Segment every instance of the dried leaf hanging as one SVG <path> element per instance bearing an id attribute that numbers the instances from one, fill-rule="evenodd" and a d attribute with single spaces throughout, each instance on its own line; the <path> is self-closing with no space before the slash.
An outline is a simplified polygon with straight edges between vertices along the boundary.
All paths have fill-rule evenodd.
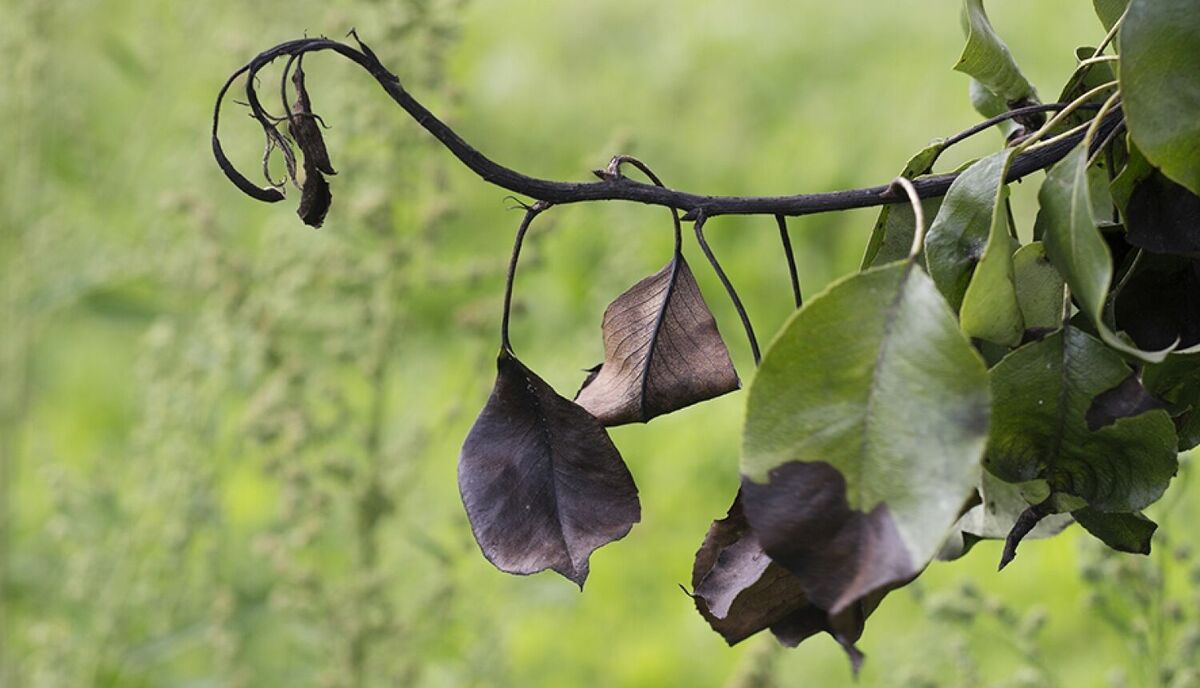
<path id="1" fill-rule="evenodd" d="M 474 534 L 486 558 L 503 571 L 526 575 L 550 568 L 582 586 L 588 574 L 590 554 L 598 547 L 623 537 L 641 517 L 637 489 L 622 458 L 599 422 L 577 405 L 555 393 L 551 387 L 505 350 L 498 359 L 498 376 L 490 397 L 462 447 L 458 469 L 459 487 Z"/>
<path id="2" fill-rule="evenodd" d="M 738 389 L 740 383 L 726 347 L 721 338 L 714 319 L 684 258 L 678 254 L 662 270 L 640 281 L 616 299 L 606 310 L 603 321 L 605 361 L 579 392 L 575 400 L 607 426 L 641 422 Z"/>

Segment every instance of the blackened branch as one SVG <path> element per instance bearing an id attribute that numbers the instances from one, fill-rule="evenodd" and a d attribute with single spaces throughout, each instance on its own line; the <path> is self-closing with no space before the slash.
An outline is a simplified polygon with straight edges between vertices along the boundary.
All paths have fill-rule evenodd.
<path id="1" fill-rule="evenodd" d="M 359 65 L 375 78 L 386 93 L 451 153 L 486 182 L 542 202 L 557 204 L 615 200 L 630 201 L 685 211 L 684 220 L 732 214 L 795 216 L 905 202 L 908 198 L 888 184 L 864 188 L 782 196 L 725 196 L 703 195 L 635 181 L 620 175 L 607 175 L 599 181 L 583 182 L 555 181 L 529 176 L 489 159 L 421 104 L 401 85 L 399 78 L 384 67 L 376 55 L 351 32 L 359 47 L 325 38 L 305 38 L 282 43 L 261 53 L 229 77 L 219 93 L 213 118 L 212 145 L 217 164 L 237 187 L 254 198 L 271 203 L 284 199 L 280 187 L 259 187 L 238 171 L 225 155 L 218 138 L 219 109 L 226 92 L 240 76 L 245 75 L 247 99 L 254 117 L 263 127 L 269 142 L 290 152 L 275 124 L 279 121 L 264 110 L 255 92 L 256 76 L 262 68 L 284 55 L 291 61 L 309 52 L 333 51 Z M 1009 168 L 1007 181 L 1014 181 L 1045 168 L 1063 158 L 1083 137 L 1083 132 L 1028 151 L 1016 157 Z M 921 198 L 943 196 L 958 174 L 925 175 L 911 181 Z M 1004 120 L 1028 114 L 1032 108 L 1020 108 L 992 118 L 948 140 L 954 143 Z M 1121 120 L 1120 112 L 1112 112 L 1102 122 L 1097 140 L 1103 139 Z M 1060 109 L 1062 104 L 1032 106 L 1037 111 Z"/>

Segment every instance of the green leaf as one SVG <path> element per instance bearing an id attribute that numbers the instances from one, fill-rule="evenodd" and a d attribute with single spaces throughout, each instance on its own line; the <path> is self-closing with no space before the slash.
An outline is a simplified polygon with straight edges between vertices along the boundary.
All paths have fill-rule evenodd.
<path id="1" fill-rule="evenodd" d="M 860 269 L 865 269 L 907 257 L 912 245 L 915 227 L 915 217 L 910 202 L 906 202 L 883 206 L 868 242 Z M 934 163 L 944 148 L 944 143 L 939 140 L 924 148 L 910 159 L 899 175 L 909 179 L 930 173 Z M 940 198 L 921 199 L 926 217 L 934 217 L 942 203 Z"/>
<path id="2" fill-rule="evenodd" d="M 1088 428 L 1086 417 L 1095 397 L 1120 385 L 1131 372 L 1116 353 L 1077 328 L 1066 328 L 1040 341 L 1023 346 L 1007 356 L 990 371 L 994 409 L 985 467 L 1001 479 L 1016 483 L 1039 479 L 1048 480 L 1052 491 L 1083 498 L 1094 509 L 1105 511 L 1132 511 L 1144 508 L 1159 498 L 1177 469 L 1176 438 L 1173 424 L 1165 411 L 1153 410 L 1130 417 L 1113 418 L 1111 423 L 1093 431 Z"/>
<path id="3" fill-rule="evenodd" d="M 1112 548 L 1127 553 L 1148 555 L 1151 550 L 1151 539 L 1158 526 L 1152 521 L 1140 513 L 1104 513 L 1088 508 L 1073 512 L 1073 516 L 1085 530 Z"/>
<path id="4" fill-rule="evenodd" d="M 1005 345 L 1014 346 L 1020 343 L 1025 327 L 1017 295 L 1013 255 L 1018 243 L 1009 233 L 1009 226 L 1002 202 L 1007 195 L 1007 186 L 1001 186 L 993 212 L 987 247 L 971 278 L 960 312 L 961 328 L 970 336 Z"/>
<path id="5" fill-rule="evenodd" d="M 929 278 L 909 259 L 856 274 L 837 282 L 794 314 L 768 350 L 749 393 L 741 469 L 745 512 L 765 551 L 799 578 L 813 603 L 835 614 L 873 593 L 899 586 L 916 576 L 937 552 L 979 478 L 979 464 L 987 434 L 989 403 L 984 363 L 957 327 L 951 311 Z"/>
<path id="6" fill-rule="evenodd" d="M 1196 194 L 1200 194 L 1200 51 L 1200 10 L 1194 0 L 1132 0 L 1120 31 L 1121 60 L 1120 73 L 1122 104 L 1131 137 L 1149 161 L 1171 178 Z"/>
<path id="7" fill-rule="evenodd" d="M 1020 307 L 1026 331 L 1053 330 L 1061 324 L 1063 313 L 1064 280 L 1047 255 L 1043 243 L 1033 242 L 1018 249 L 1013 257 L 1017 301 Z"/>
<path id="8" fill-rule="evenodd" d="M 1008 236 L 1004 224 L 1003 196 L 1004 190 L 1004 175 L 1007 171 L 1010 151 L 1006 149 L 984 158 L 964 170 L 950 187 L 925 240 L 925 261 L 929 266 L 929 274 L 955 311 L 962 306 L 975 266 L 983 259 L 991 236 L 1002 232 Z M 1007 261 L 1001 254 L 991 261 Z M 1008 250 L 1007 244 L 1002 250 Z"/>
<path id="9" fill-rule="evenodd" d="M 1096 13 L 1106 30 L 1110 30 L 1125 10 L 1128 4 L 1128 0 L 1093 0 L 1094 9 Z"/>
<path id="10" fill-rule="evenodd" d="M 1170 405 L 1179 437 L 1179 451 L 1186 451 L 1200 445 L 1200 354 L 1172 355 L 1160 363 L 1147 365 L 1143 370 L 1143 384 L 1149 392 Z"/>
<path id="11" fill-rule="evenodd" d="M 1105 343 L 1120 351 L 1150 362 L 1163 360 L 1169 350 L 1144 351 L 1116 334 L 1104 320 L 1103 313 L 1113 274 L 1112 257 L 1092 215 L 1092 206 L 1085 148 L 1081 144 L 1050 171 L 1039 193 L 1040 208 L 1038 222 L 1047 254 L 1066 280 L 1080 309 L 1090 320 Z"/>
<path id="12" fill-rule="evenodd" d="M 1037 100 L 1036 91 L 1021 72 L 1007 46 L 992 28 L 981 0 L 964 0 L 963 17 L 967 33 L 967 43 L 954 69 L 967 74 L 977 80 L 989 90 L 1011 104 L 1026 100 Z"/>
<path id="13" fill-rule="evenodd" d="M 1115 80 L 1116 76 L 1110 63 L 1106 62 L 1099 62 L 1074 72 L 1060 93 L 1057 102 L 1064 103 L 1071 103 L 1088 92 Z M 1056 128 L 1052 129 L 1050 135 L 1062 133 L 1089 120 L 1095 112 L 1081 109 L 1068 115 Z M 1075 54 L 1079 62 L 1094 56 L 1095 48 L 1085 46 L 1076 49 Z M 1109 97 L 1111 92 L 1102 92 L 1085 102 L 1100 105 Z"/>
<path id="14" fill-rule="evenodd" d="M 1009 108 L 1004 99 L 993 93 L 976 79 L 971 79 L 969 86 L 969 98 L 975 110 L 985 118 L 991 118 L 1007 112 Z M 1020 125 L 1009 118 L 996 125 L 1006 140 L 1010 138 L 1015 132 L 1021 129 Z"/>

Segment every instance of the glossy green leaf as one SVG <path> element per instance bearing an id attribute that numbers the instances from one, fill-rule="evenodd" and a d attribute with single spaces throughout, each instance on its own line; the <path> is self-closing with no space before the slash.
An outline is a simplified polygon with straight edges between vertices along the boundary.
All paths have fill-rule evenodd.
<path id="1" fill-rule="evenodd" d="M 860 269 L 865 269 L 907 257 L 912 245 L 915 227 L 915 217 L 910 202 L 884 205 L 868 241 Z M 909 179 L 930 173 L 934 163 L 944 148 L 942 140 L 929 145 L 911 158 L 899 175 Z M 941 205 L 941 198 L 921 199 L 926 217 L 934 217 Z"/>
<path id="2" fill-rule="evenodd" d="M 925 261 L 929 266 L 929 275 L 954 310 L 960 310 L 976 266 L 984 257 L 991 235 L 1003 233 L 1007 235 L 1002 204 L 1004 189 L 1004 175 L 1007 171 L 1010 151 L 1006 149 L 984 158 L 964 170 L 949 188 L 925 239 Z M 1000 252 L 992 257 L 992 261 L 1002 263 L 1011 261 Z M 1005 294 L 1012 298 L 1015 310 L 1015 295 L 1010 287 Z M 1002 250 L 1009 250 L 1006 242 Z"/>
<path id="3" fill-rule="evenodd" d="M 1018 249 L 1013 257 L 1016 292 L 1026 331 L 1042 331 L 1054 329 L 1061 325 L 1063 313 L 1064 280 L 1046 254 L 1044 245 L 1040 242 L 1033 242 Z"/>
<path id="4" fill-rule="evenodd" d="M 1128 0 L 1093 0 L 1094 9 L 1098 17 L 1106 30 L 1110 30 L 1125 10 L 1128 4 Z"/>
<path id="5" fill-rule="evenodd" d="M 974 109 L 985 118 L 995 117 L 1009 110 L 1008 105 L 1003 98 L 993 93 L 976 79 L 971 79 L 969 86 L 969 97 Z M 1009 119 L 996 125 L 1007 141 L 1016 132 L 1021 129 L 1020 125 Z"/>
<path id="6" fill-rule="evenodd" d="M 963 17 L 967 33 L 967 42 L 957 64 L 954 68 L 971 76 L 993 93 L 1004 99 L 1009 105 L 1025 100 L 1036 100 L 1036 91 L 1021 72 L 1007 46 L 994 30 L 984 8 L 982 0 L 964 0 Z"/>
<path id="7" fill-rule="evenodd" d="M 1122 104 L 1130 134 L 1147 159 L 1172 179 L 1195 193 L 1200 195 L 1200 9 L 1194 0 L 1132 0 L 1120 31 L 1121 61 L 1120 73 Z"/>
<path id="8" fill-rule="evenodd" d="M 1123 552 L 1146 555 L 1150 554 L 1152 537 L 1158 525 L 1140 513 L 1104 513 L 1088 508 L 1073 512 L 1073 516 L 1085 530 L 1112 548 Z"/>
<path id="9" fill-rule="evenodd" d="M 1179 436 L 1179 451 L 1186 451 L 1200 445 L 1200 354 L 1172 355 L 1160 363 L 1147 365 L 1143 370 L 1142 382 L 1148 391 L 1169 405 Z"/>
<path id="10" fill-rule="evenodd" d="M 1078 146 L 1050 171 L 1039 193 L 1040 208 L 1038 222 L 1047 254 L 1066 280 L 1074 298 L 1107 345 L 1147 361 L 1161 361 L 1168 351 L 1144 351 L 1115 333 L 1103 319 L 1104 309 L 1113 275 L 1112 256 L 1093 218 L 1086 153 L 1082 146 Z"/>
<path id="11" fill-rule="evenodd" d="M 1015 346 L 1021 341 L 1025 327 L 1018 299 L 1013 258 L 1018 242 L 1009 234 L 1009 225 L 1002 201 L 1007 195 L 1007 186 L 1001 185 L 993 211 L 987 246 L 972 276 L 964 297 L 960 313 L 961 328 L 970 336 L 1000 344 Z"/>
<path id="12" fill-rule="evenodd" d="M 1086 93 L 1115 80 L 1116 76 L 1112 65 L 1107 62 L 1099 62 L 1074 72 L 1061 91 L 1056 102 L 1067 103 L 1075 101 Z M 1058 126 L 1051 130 L 1051 135 L 1062 133 L 1091 119 L 1095 112 L 1081 109 L 1067 115 Z M 1075 52 L 1077 61 L 1081 62 L 1095 55 L 1095 49 L 1091 47 L 1078 47 Z M 1086 102 L 1098 105 L 1103 103 L 1111 94 L 1111 90 L 1096 94 Z"/>
<path id="13" fill-rule="evenodd" d="M 1092 431 L 1085 420 L 1095 397 L 1120 385 L 1131 372 L 1118 355 L 1099 341 L 1074 327 L 1014 350 L 990 371 L 993 400 L 993 416 L 985 466 L 999 478 L 1013 483 L 1045 479 L 1053 491 L 1081 498 L 1099 511 L 1132 511 L 1144 508 L 1159 498 L 1177 469 L 1175 428 L 1165 410 L 1153 410 L 1129 417 L 1113 418 L 1111 423 Z"/>
<path id="14" fill-rule="evenodd" d="M 749 393 L 742 462 L 744 510 L 765 551 L 799 578 L 812 602 L 834 614 L 871 594 L 898 586 L 916 576 L 937 552 L 979 478 L 979 464 L 987 434 L 989 403 L 984 363 L 955 324 L 953 313 L 915 261 L 904 260 L 858 273 L 836 283 L 793 315 L 767 352 Z"/>

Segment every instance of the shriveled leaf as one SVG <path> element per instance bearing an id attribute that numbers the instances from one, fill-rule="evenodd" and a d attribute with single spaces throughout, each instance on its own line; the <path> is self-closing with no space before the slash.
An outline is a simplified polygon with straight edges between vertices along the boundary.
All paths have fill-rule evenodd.
<path id="1" fill-rule="evenodd" d="M 864 271 L 836 283 L 795 313 L 767 352 L 749 395 L 741 468 L 745 514 L 766 552 L 800 579 L 812 603 L 837 615 L 863 600 L 899 586 L 914 578 L 937 552 L 978 479 L 989 414 L 985 365 L 956 326 L 953 314 L 925 273 L 908 260 Z"/>
<path id="2" fill-rule="evenodd" d="M 696 556 L 692 575 L 693 597 L 698 611 L 727 642 L 732 645 L 762 630 L 784 622 L 794 635 L 806 628 L 808 637 L 827 626 L 827 614 L 809 603 L 797 578 L 781 566 L 772 562 L 758 543 L 745 518 L 739 493 L 725 518 L 714 521 Z"/>
<path id="3" fill-rule="evenodd" d="M 1200 345 L 1200 259 L 1143 252 L 1116 298 L 1114 306 L 1115 322 L 1140 348 L 1156 350 L 1168 349 L 1174 345 L 1181 350 Z"/>
<path id="4" fill-rule="evenodd" d="M 575 401 L 607 426 L 641 422 L 738 389 L 740 384 L 729 355 L 693 275 L 682 256 L 678 256 L 657 273 L 640 281 L 616 299 L 606 310 L 603 321 L 605 360 L 597 373 L 586 380 Z"/>
<path id="5" fill-rule="evenodd" d="M 867 244 L 861 267 L 865 269 L 907 257 L 913 242 L 915 227 L 915 218 L 911 204 L 906 202 L 883 206 Z M 937 141 L 924 148 L 910 159 L 899 175 L 909 179 L 930 173 L 934 163 L 944 147 L 944 142 Z M 926 198 L 921 200 L 926 217 L 934 217 L 941 205 L 941 198 Z"/>
<path id="6" fill-rule="evenodd" d="M 1140 513 L 1106 513 L 1087 508 L 1073 512 L 1073 516 L 1085 530 L 1112 548 L 1123 552 L 1146 555 L 1150 554 L 1152 537 L 1158 525 Z"/>
<path id="7" fill-rule="evenodd" d="M 1147 389 L 1143 386 L 1136 373 L 1131 373 L 1116 386 L 1099 394 L 1094 398 L 1085 415 L 1085 422 L 1089 430 L 1096 430 L 1114 424 L 1117 419 L 1135 416 L 1156 409 L 1165 409 L 1165 405 L 1149 393 Z"/>
<path id="8" fill-rule="evenodd" d="M 1019 341 L 1022 326 L 1012 276 L 1012 244 L 1007 233 L 1007 222 L 1002 203 L 1006 190 L 1004 182 L 1011 151 L 1007 149 L 977 161 L 960 174 L 952 184 L 930 229 L 926 241 L 925 253 L 930 276 L 955 310 L 962 309 L 965 330 L 974 336 L 1010 343 L 1014 334 Z M 966 296 L 978 267 L 985 259 L 989 246 L 993 247 L 982 276 L 968 306 Z"/>
<path id="9" fill-rule="evenodd" d="M 461 452 L 458 469 L 459 488 L 476 539 L 486 558 L 501 570 L 521 575 L 552 569 L 582 586 L 588 574 L 590 554 L 598 547 L 623 537 L 641 517 L 636 486 L 618 451 L 599 422 L 579 406 L 562 397 L 512 355 L 502 351 L 497 363 L 498 375 L 492 394 L 468 435 Z"/>
<path id="10" fill-rule="evenodd" d="M 967 34 L 967 43 L 954 69 L 967 74 L 978 81 L 990 91 L 1005 100 L 1010 106 L 1021 101 L 1036 101 L 1036 91 L 1021 72 L 1007 46 L 994 30 L 985 11 L 982 0 L 964 0 L 963 18 Z"/>
<path id="11" fill-rule="evenodd" d="M 1130 417 L 1121 417 L 1095 431 L 1089 429 L 1085 417 L 1095 397 L 1118 386 L 1131 372 L 1120 356 L 1089 335 L 1071 327 L 1013 351 L 989 372 L 992 384 L 993 416 L 985 466 L 997 477 L 1012 483 L 1046 479 L 1052 492 L 1075 496 L 1101 511 L 1131 511 L 1144 508 L 1160 497 L 1177 468 L 1175 430 L 1165 410 L 1153 410 Z"/>
<path id="12" fill-rule="evenodd" d="M 305 169 L 305 178 L 302 188 L 301 200 L 297 211 L 299 216 L 306 224 L 318 229 L 323 223 L 331 204 L 332 197 L 330 187 L 323 174 L 306 164 Z"/>
<path id="13" fill-rule="evenodd" d="M 1018 249 L 1013 257 L 1013 261 L 1017 300 L 1019 304 L 1026 332 L 1044 333 L 1061 325 L 1063 314 L 1064 280 L 1046 254 L 1042 242 L 1033 242 Z"/>
<path id="14" fill-rule="evenodd" d="M 1113 270 L 1111 253 L 1092 216 L 1092 203 L 1090 194 L 1086 151 L 1079 145 L 1050 171 L 1039 192 L 1039 222 L 1046 253 L 1066 280 L 1077 303 L 1107 345 L 1123 352 L 1151 362 L 1162 360 L 1173 345 L 1153 350 L 1143 350 L 1116 334 L 1104 320 L 1104 310 L 1112 279 Z"/>
<path id="15" fill-rule="evenodd" d="M 305 76 L 301 63 L 297 61 L 292 76 L 293 83 L 297 91 L 297 96 L 288 119 L 289 132 L 303 154 L 305 164 L 312 166 L 323 174 L 335 175 L 336 171 L 332 167 L 317 118 L 313 111 L 311 101 L 305 85 Z"/>
<path id="16" fill-rule="evenodd" d="M 1200 197 L 1184 187 L 1173 182 L 1159 171 L 1151 169 L 1132 189 L 1125 205 L 1124 214 L 1128 243 L 1155 253 L 1168 253 L 1200 257 Z"/>
<path id="17" fill-rule="evenodd" d="M 298 214 L 307 225 L 319 228 L 323 223 L 331 204 L 332 196 L 325 174 L 336 174 L 329 161 L 328 155 L 305 85 L 302 66 L 298 61 L 292 76 L 298 95 L 288 118 L 289 132 L 304 156 L 304 169 L 305 177 L 302 188 Z"/>
<path id="18" fill-rule="evenodd" d="M 1121 61 L 1120 74 L 1122 105 L 1131 137 L 1149 161 L 1172 179 L 1195 193 L 1200 195 L 1200 77 L 1200 13 L 1194 0 L 1131 0 L 1127 14 L 1120 30 Z"/>
<path id="19" fill-rule="evenodd" d="M 854 646 L 861 635 L 866 617 L 878 606 L 881 596 L 873 597 L 834 617 L 809 602 L 797 578 L 781 566 L 771 561 L 759 544 L 744 515 L 740 490 L 726 517 L 713 523 L 696 557 L 692 575 L 693 599 L 700 614 L 731 646 L 768 627 L 782 645 L 794 647 L 807 638 L 823 631 L 831 635 L 846 651 L 855 672 L 860 668 L 864 655 Z"/>

